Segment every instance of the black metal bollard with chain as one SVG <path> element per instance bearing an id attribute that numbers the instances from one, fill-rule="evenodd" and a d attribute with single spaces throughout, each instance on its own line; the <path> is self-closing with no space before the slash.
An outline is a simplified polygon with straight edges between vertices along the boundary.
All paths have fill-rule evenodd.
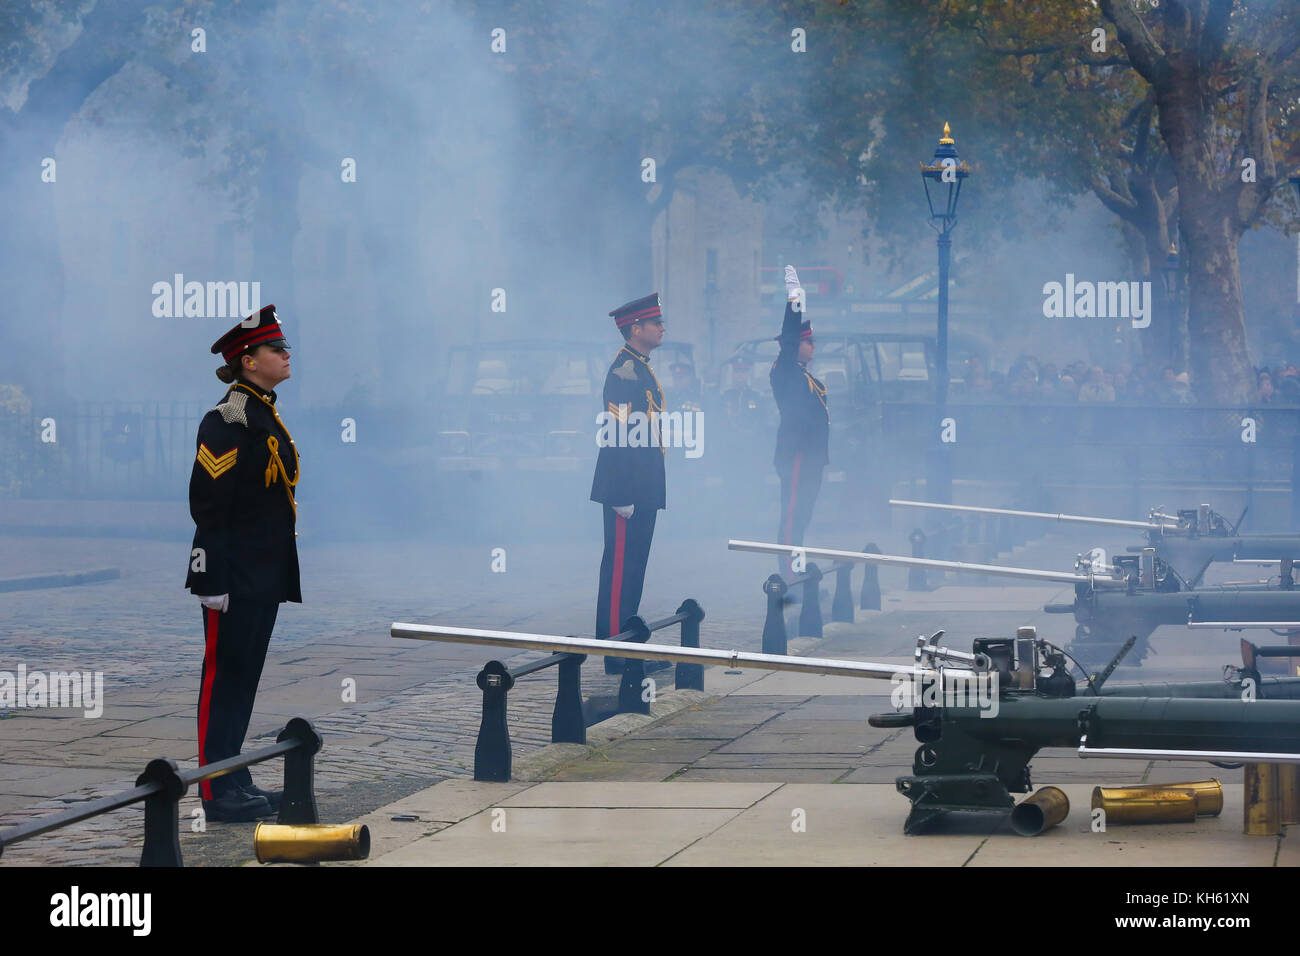
<path id="1" fill-rule="evenodd" d="M 644 692 L 646 679 L 645 670 L 645 661 L 639 658 L 624 658 L 624 669 L 618 693 L 618 713 L 650 713 L 649 699 Z M 626 643 L 646 643 L 651 633 L 644 620 L 639 616 L 633 616 L 624 623 L 623 633 L 631 632 Z"/>
<path id="2" fill-rule="evenodd" d="M 514 679 L 501 662 L 493 660 L 488 662 L 477 676 L 476 683 L 483 692 L 483 710 L 479 733 L 475 749 L 474 779 L 478 781 L 508 782 L 511 776 L 512 756 L 506 717 L 507 692 L 514 686 Z"/>
<path id="3" fill-rule="evenodd" d="M 296 717 L 291 719 L 277 736 L 277 743 L 293 740 L 300 742 L 299 746 L 284 755 L 284 786 L 280 810 L 277 819 L 278 824 L 315 824 L 320 821 L 314 793 L 314 757 L 323 747 L 323 740 L 307 719 Z"/>
<path id="4" fill-rule="evenodd" d="M 558 665 L 558 688 L 552 719 L 552 734 L 551 739 L 553 743 L 586 743 L 585 726 L 582 708 L 581 681 L 581 667 L 587 656 L 574 654 L 560 661 Z"/>
<path id="5" fill-rule="evenodd" d="M 136 780 L 137 787 L 153 783 L 160 783 L 160 789 L 145 799 L 145 836 L 140 863 L 140 867 L 181 867 L 183 864 L 179 842 L 179 801 L 189 788 L 179 777 L 176 762 L 166 758 L 158 758 L 150 761 L 145 770 Z"/>
<path id="6" fill-rule="evenodd" d="M 699 648 L 700 623 L 704 618 L 704 611 L 694 599 L 688 599 L 681 604 L 676 613 L 686 615 L 681 624 L 681 637 L 680 642 L 682 647 Z M 703 675 L 704 671 L 703 665 L 678 662 L 675 671 L 675 688 L 704 691 Z"/>
<path id="7" fill-rule="evenodd" d="M 854 619 L 854 609 L 851 590 L 852 589 L 851 578 L 853 567 L 851 563 L 845 562 L 838 565 L 836 569 L 836 583 L 831 612 L 831 620 L 835 622 L 845 622 L 852 623 Z"/>
<path id="8" fill-rule="evenodd" d="M 808 563 L 801 578 L 803 585 L 803 598 L 799 621 L 799 636 L 821 638 L 823 634 L 823 626 L 819 596 L 822 574 L 815 563 Z"/>
<path id="9" fill-rule="evenodd" d="M 881 594 L 878 576 L 878 567 L 874 564 L 864 564 L 864 578 L 862 586 L 859 607 L 864 610 L 881 610 Z M 868 542 L 863 548 L 863 553 L 881 553 L 879 547 L 873 542 Z"/>
<path id="10" fill-rule="evenodd" d="M 926 549 L 926 533 L 919 527 L 913 530 L 909 537 L 912 548 L 912 558 L 924 558 Z M 909 591 L 922 591 L 927 590 L 926 573 L 925 569 L 912 567 L 908 572 L 908 583 L 907 587 Z"/>
<path id="11" fill-rule="evenodd" d="M 787 638 L 784 615 L 784 605 L 787 586 L 780 574 L 772 574 L 765 582 L 762 589 L 767 598 L 767 610 L 762 637 L 762 653 L 773 654 L 783 655 L 787 653 Z"/>

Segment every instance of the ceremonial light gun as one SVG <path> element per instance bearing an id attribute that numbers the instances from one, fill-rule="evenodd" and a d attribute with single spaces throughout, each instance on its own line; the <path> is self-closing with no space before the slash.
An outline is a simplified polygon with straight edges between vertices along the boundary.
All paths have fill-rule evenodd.
<path id="1" fill-rule="evenodd" d="M 976 639 L 970 652 L 938 646 L 942 632 L 918 639 L 914 664 L 904 665 L 790 656 L 427 625 L 393 623 L 390 634 L 400 638 L 691 663 L 890 680 L 896 711 L 871 717 L 870 725 L 884 729 L 912 728 L 918 743 L 911 774 L 897 778 L 896 787 L 912 804 L 904 832 L 912 833 L 949 811 L 1009 812 L 1014 802 L 1011 794 L 1029 791 L 1029 762 L 1042 747 L 1075 747 L 1081 757 L 1118 756 L 1144 759 L 1300 762 L 1300 679 L 1264 679 L 1244 695 L 1244 678 L 1234 672 L 1217 681 L 1106 686 L 1111 667 L 1099 677 L 1085 677 L 1082 689 L 1069 673 L 1068 656 L 1022 627 L 1014 638 Z"/>
<path id="2" fill-rule="evenodd" d="M 1120 528 L 1143 532 L 1147 540 L 1145 545 L 1129 546 L 1128 552 L 1141 553 L 1145 547 L 1154 548 L 1158 557 L 1168 565 L 1194 572 L 1188 581 L 1197 585 L 1210 563 L 1249 559 L 1290 560 L 1300 557 L 1300 533 L 1243 533 L 1238 530 L 1247 510 L 1243 510 L 1235 523 L 1205 504 L 1193 509 L 1179 509 L 1171 515 L 1158 508 L 1149 511 L 1146 521 L 936 503 L 891 498 L 892 506 L 938 511 L 1036 519 L 1101 527 Z"/>
<path id="3" fill-rule="evenodd" d="M 1073 585 L 1076 597 L 1070 604 L 1047 604 L 1044 612 L 1075 615 L 1076 627 L 1070 653 L 1096 667 L 1112 657 L 1130 635 L 1137 639 L 1130 661 L 1139 664 L 1149 651 L 1149 636 L 1160 625 L 1219 627 L 1232 628 L 1228 622 L 1262 624 L 1284 629 L 1286 622 L 1300 622 L 1300 593 L 1284 575 L 1278 583 L 1258 581 L 1194 588 L 1170 566 L 1159 558 L 1154 548 L 1145 548 L 1140 555 L 1120 555 L 1108 563 L 1100 549 L 1076 556 L 1074 571 L 1019 568 L 903 556 L 737 540 L 728 542 L 732 550 L 859 562 L 885 566 L 910 567 Z"/>

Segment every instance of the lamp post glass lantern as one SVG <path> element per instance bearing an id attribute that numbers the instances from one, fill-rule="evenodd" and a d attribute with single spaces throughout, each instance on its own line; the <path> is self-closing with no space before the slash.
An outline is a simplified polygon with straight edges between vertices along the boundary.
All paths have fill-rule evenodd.
<path id="1" fill-rule="evenodd" d="M 938 259 L 937 366 L 936 398 L 937 418 L 941 421 L 945 417 L 949 385 L 948 351 L 949 275 L 951 256 L 951 232 L 956 223 L 957 208 L 963 182 L 971 173 L 970 167 L 959 158 L 949 124 L 945 122 L 943 132 L 930 163 L 920 163 L 920 169 L 930 214 L 930 224 L 937 232 Z M 946 502 L 951 501 L 951 475 L 947 457 L 940 446 L 936 451 L 931 500 Z"/>
<path id="2" fill-rule="evenodd" d="M 1175 246 L 1171 245 L 1170 249 L 1161 272 L 1161 276 L 1166 294 L 1170 301 L 1174 300 L 1180 290 L 1180 258 Z"/>

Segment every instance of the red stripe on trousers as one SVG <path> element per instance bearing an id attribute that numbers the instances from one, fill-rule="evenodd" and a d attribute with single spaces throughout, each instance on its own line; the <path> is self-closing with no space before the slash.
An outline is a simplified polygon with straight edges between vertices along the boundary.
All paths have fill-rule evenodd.
<path id="1" fill-rule="evenodd" d="M 220 609 L 207 608 L 207 627 L 204 666 L 204 678 L 201 690 L 198 721 L 198 761 L 200 766 L 206 765 L 205 748 L 210 712 L 211 696 L 216 670 L 216 648 L 220 615 Z M 204 780 L 200 785 L 202 799 L 209 800 L 213 799 L 210 781 Z"/>
<path id="2" fill-rule="evenodd" d="M 783 544 L 793 544 L 792 535 L 793 514 L 797 498 L 797 488 L 802 456 L 801 452 L 795 455 L 793 465 L 789 499 L 787 507 L 787 514 L 786 525 Z M 787 554 L 783 559 L 788 570 L 791 566 L 791 556 Z"/>
<path id="3" fill-rule="evenodd" d="M 609 630 L 611 638 L 621 632 L 620 609 L 627 519 L 616 514 L 615 544 L 610 601 L 610 625 Z"/>

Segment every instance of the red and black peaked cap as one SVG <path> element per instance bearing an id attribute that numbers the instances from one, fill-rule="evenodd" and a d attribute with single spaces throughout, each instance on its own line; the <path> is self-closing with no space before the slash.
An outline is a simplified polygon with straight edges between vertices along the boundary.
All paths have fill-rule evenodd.
<path id="1" fill-rule="evenodd" d="M 662 321 L 662 316 L 660 300 L 658 293 L 653 293 L 642 298 L 626 303 L 608 314 L 614 318 L 617 327 L 621 329 L 641 321 L 652 320 Z"/>
<path id="2" fill-rule="evenodd" d="M 270 345 L 286 348 L 290 347 L 283 334 L 282 327 L 273 305 L 268 305 L 252 315 L 223 335 L 211 348 L 212 353 L 221 354 L 227 363 L 244 352 L 261 345 Z"/>
<path id="3" fill-rule="evenodd" d="M 813 340 L 813 335 L 810 320 L 803 320 L 799 329 L 798 341 L 809 341 Z M 773 340 L 779 342 L 783 342 L 791 337 L 785 335 L 783 329 L 783 333 L 773 338 Z"/>

